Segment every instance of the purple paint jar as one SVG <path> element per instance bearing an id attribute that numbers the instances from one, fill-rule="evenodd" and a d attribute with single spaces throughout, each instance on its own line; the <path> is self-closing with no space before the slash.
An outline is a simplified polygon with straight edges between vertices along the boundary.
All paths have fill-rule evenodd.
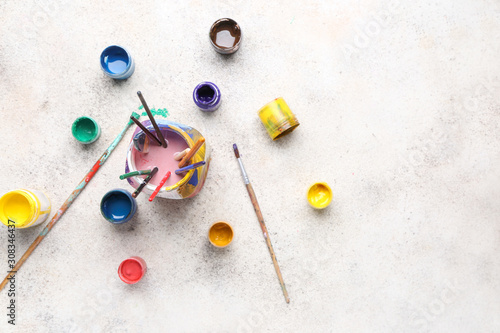
<path id="1" fill-rule="evenodd" d="M 203 111 L 207 111 L 211 112 L 217 110 L 220 105 L 221 101 L 221 94 L 219 88 L 215 84 L 211 82 L 206 81 L 201 83 L 196 86 L 193 92 L 193 99 L 198 108 Z"/>

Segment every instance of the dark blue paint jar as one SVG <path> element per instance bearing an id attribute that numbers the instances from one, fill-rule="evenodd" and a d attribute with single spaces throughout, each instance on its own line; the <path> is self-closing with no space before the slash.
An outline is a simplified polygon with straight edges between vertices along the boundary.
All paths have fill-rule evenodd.
<path id="1" fill-rule="evenodd" d="M 129 78 L 133 73 L 135 69 L 135 64 L 133 59 L 128 51 L 124 48 L 117 45 L 113 45 L 106 48 L 101 54 L 100 60 L 101 68 L 106 75 L 114 79 L 120 80 Z"/>
<path id="2" fill-rule="evenodd" d="M 193 100 L 200 110 L 205 111 L 211 112 L 217 110 L 220 105 L 221 101 L 221 94 L 219 89 L 214 83 L 206 81 L 201 83 L 196 86 L 193 92 Z"/>
<path id="3" fill-rule="evenodd" d="M 123 189 L 113 189 L 105 194 L 102 199 L 100 205 L 101 213 L 105 219 L 112 223 L 117 224 L 121 224 L 126 222 L 130 220 L 135 214 L 137 209 L 137 205 L 136 201 L 129 192 Z"/>

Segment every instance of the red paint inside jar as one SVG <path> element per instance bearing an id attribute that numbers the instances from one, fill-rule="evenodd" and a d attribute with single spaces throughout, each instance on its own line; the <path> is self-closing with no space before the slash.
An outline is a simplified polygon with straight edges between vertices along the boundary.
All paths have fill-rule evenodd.
<path id="1" fill-rule="evenodd" d="M 119 276 L 121 280 L 128 284 L 132 284 L 136 283 L 142 279 L 146 270 L 146 266 L 144 260 L 138 257 L 133 257 L 123 261 L 120 265 L 118 271 Z"/>

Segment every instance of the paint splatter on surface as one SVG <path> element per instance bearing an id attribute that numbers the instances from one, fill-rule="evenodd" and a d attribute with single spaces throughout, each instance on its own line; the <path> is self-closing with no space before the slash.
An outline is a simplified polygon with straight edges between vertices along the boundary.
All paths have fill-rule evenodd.
<path id="1" fill-rule="evenodd" d="M 169 116 L 169 113 L 167 109 L 166 108 L 160 109 L 162 108 L 157 109 L 154 108 L 150 109 L 150 110 L 154 117 L 155 116 L 160 116 L 166 118 Z M 145 111 L 140 115 L 143 116 L 148 116 L 146 112 Z M 142 105 L 137 108 L 140 110 L 144 109 L 143 108 L 143 106 Z"/>

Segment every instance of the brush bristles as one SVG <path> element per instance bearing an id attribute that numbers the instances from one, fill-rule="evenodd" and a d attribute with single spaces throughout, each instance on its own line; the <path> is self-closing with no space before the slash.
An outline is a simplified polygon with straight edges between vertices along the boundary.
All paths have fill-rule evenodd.
<path id="1" fill-rule="evenodd" d="M 236 158 L 240 158 L 240 156 L 238 148 L 236 144 L 233 144 L 233 147 Z"/>

